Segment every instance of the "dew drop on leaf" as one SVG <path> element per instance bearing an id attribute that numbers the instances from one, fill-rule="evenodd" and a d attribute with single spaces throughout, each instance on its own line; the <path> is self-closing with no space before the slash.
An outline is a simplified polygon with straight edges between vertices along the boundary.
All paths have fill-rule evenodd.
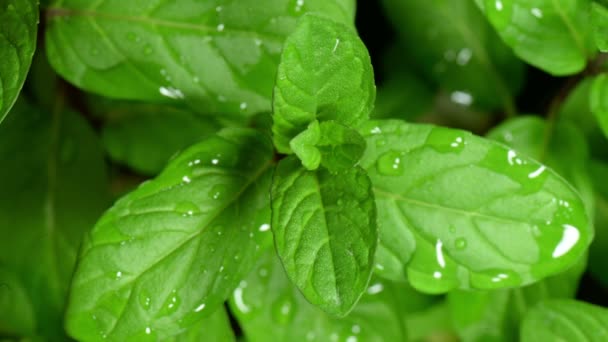
<path id="1" fill-rule="evenodd" d="M 404 170 L 404 166 L 402 161 L 403 155 L 401 152 L 394 151 L 390 151 L 380 156 L 377 161 L 377 168 L 379 173 L 386 176 L 397 176 L 402 175 Z"/>
<path id="2" fill-rule="evenodd" d="M 192 202 L 186 201 L 185 202 L 181 202 L 177 204 L 174 210 L 178 213 L 185 217 L 188 217 L 193 216 L 200 213 L 200 210 L 198 206 Z"/>
<path id="3" fill-rule="evenodd" d="M 282 324 L 286 324 L 290 322 L 293 318 L 294 314 L 295 304 L 290 296 L 286 294 L 275 301 L 272 305 L 272 314 L 273 318 L 277 323 Z"/>
<path id="4" fill-rule="evenodd" d="M 465 238 L 457 238 L 455 241 L 455 245 L 456 249 L 460 250 L 464 250 L 467 246 L 467 242 Z"/>

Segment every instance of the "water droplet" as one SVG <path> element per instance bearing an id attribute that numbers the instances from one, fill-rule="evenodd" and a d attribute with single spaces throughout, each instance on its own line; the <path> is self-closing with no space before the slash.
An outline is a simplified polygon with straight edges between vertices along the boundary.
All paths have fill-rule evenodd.
<path id="1" fill-rule="evenodd" d="M 268 277 L 268 270 L 265 268 L 263 267 L 258 270 L 258 274 L 260 278 L 264 278 Z"/>
<path id="2" fill-rule="evenodd" d="M 227 187 L 225 185 L 221 184 L 217 184 L 213 186 L 209 192 L 209 195 L 212 199 L 217 200 L 223 198 L 224 195 L 227 189 Z"/>
<path id="3" fill-rule="evenodd" d="M 151 334 L 151 329 L 150 327 L 146 327 L 145 330 L 145 332 L 147 335 Z"/>
<path id="4" fill-rule="evenodd" d="M 217 31 L 219 32 L 223 32 L 225 28 L 225 25 L 223 24 L 219 24 L 217 27 Z"/>
<path id="5" fill-rule="evenodd" d="M 450 94 L 450 99 L 455 103 L 465 106 L 470 106 L 474 101 L 473 97 L 470 93 L 463 91 L 455 91 Z"/>
<path id="6" fill-rule="evenodd" d="M 121 271 L 117 271 L 115 275 L 116 279 L 118 279 L 122 278 L 123 274 Z"/>
<path id="7" fill-rule="evenodd" d="M 194 309 L 194 312 L 199 312 L 203 310 L 205 308 L 206 304 L 204 303 L 203 303 L 199 305 Z"/>
<path id="8" fill-rule="evenodd" d="M 173 99 L 181 99 L 185 98 L 183 92 L 179 89 L 171 87 L 160 87 L 159 90 L 160 94 L 166 97 Z"/>
<path id="9" fill-rule="evenodd" d="M 187 184 L 191 183 L 192 180 L 191 179 L 188 175 L 184 175 L 182 178 L 182 182 Z"/>
<path id="10" fill-rule="evenodd" d="M 352 333 L 357 334 L 358 334 L 362 331 L 361 330 L 360 326 L 355 324 L 356 325 L 353 325 L 351 329 Z"/>
<path id="11" fill-rule="evenodd" d="M 467 143 L 466 144 L 465 132 L 441 127 L 437 127 L 432 130 L 428 136 L 426 140 L 426 144 L 430 146 L 438 152 L 443 153 L 459 153 L 463 151 Z"/>
<path id="12" fill-rule="evenodd" d="M 198 76 L 194 76 L 196 77 L 193 77 L 193 81 L 194 83 L 198 83 L 200 82 L 200 78 Z"/>
<path id="13" fill-rule="evenodd" d="M 240 105 L 240 109 L 243 111 L 245 111 L 247 109 L 248 105 L 246 102 L 242 102 Z"/>
<path id="14" fill-rule="evenodd" d="M 286 324 L 290 322 L 294 315 L 295 304 L 292 300 L 289 295 L 284 295 L 272 304 L 272 314 L 275 321 L 280 324 Z"/>
<path id="15" fill-rule="evenodd" d="M 350 336 L 346 338 L 346 342 L 357 342 L 358 340 L 356 336 Z"/>
<path id="16" fill-rule="evenodd" d="M 530 11 L 532 15 L 539 19 L 541 19 L 543 17 L 543 13 L 541 9 L 537 8 L 532 8 Z"/>
<path id="17" fill-rule="evenodd" d="M 216 8 L 216 12 L 218 12 L 218 13 L 222 11 L 223 10 L 222 6 L 217 6 Z"/>
<path id="18" fill-rule="evenodd" d="M 552 256 L 554 258 L 558 258 L 563 256 L 569 252 L 576 245 L 580 238 L 580 233 L 577 227 L 567 224 L 563 224 L 563 233 L 561 239 L 553 251 Z"/>
<path id="19" fill-rule="evenodd" d="M 464 48 L 459 51 L 459 52 L 456 59 L 457 64 L 461 66 L 468 64 L 472 56 L 472 50 L 468 48 Z"/>
<path id="20" fill-rule="evenodd" d="M 261 232 L 265 232 L 270 230 L 271 227 L 270 224 L 264 223 L 266 224 L 262 224 L 259 228 L 260 233 Z"/>
<path id="21" fill-rule="evenodd" d="M 478 288 L 492 289 L 493 288 L 502 288 L 510 286 L 515 286 L 521 284 L 521 278 L 515 273 L 511 271 L 503 270 L 488 270 L 481 272 L 472 272 L 470 276 L 470 281 L 472 286 Z"/>
<path id="22" fill-rule="evenodd" d="M 402 174 L 404 170 L 402 159 L 404 154 L 400 152 L 394 151 L 390 151 L 380 156 L 377 161 L 377 168 L 379 173 L 386 176 L 398 176 Z"/>
<path id="23" fill-rule="evenodd" d="M 181 202 L 176 205 L 174 210 L 178 213 L 185 217 L 189 217 L 200 213 L 200 208 L 195 204 L 193 202 L 185 201 L 186 202 Z"/>
<path id="24" fill-rule="evenodd" d="M 246 314 L 250 313 L 251 311 L 251 306 L 245 303 L 244 296 L 244 290 L 247 286 L 246 282 L 242 281 L 236 289 L 234 290 L 233 295 L 234 302 L 237 308 L 241 313 Z"/>
<path id="25" fill-rule="evenodd" d="M 495 5 L 496 10 L 501 11 L 502 11 L 504 7 L 503 8 L 503 4 L 501 0 L 496 0 Z"/>
<path id="26" fill-rule="evenodd" d="M 148 291 L 146 290 L 141 290 L 139 294 L 139 303 L 141 307 L 145 310 L 149 310 L 151 303 L 151 297 Z"/>
<path id="27" fill-rule="evenodd" d="M 181 304 L 181 300 L 179 296 L 178 295 L 176 290 L 173 290 L 167 298 L 163 304 L 163 306 L 160 313 L 161 316 L 166 316 L 171 314 L 178 310 Z"/>
<path id="28" fill-rule="evenodd" d="M 261 46 L 263 42 L 262 41 L 261 39 L 255 38 L 254 41 L 255 45 L 259 47 L 260 46 Z"/>
<path id="29" fill-rule="evenodd" d="M 384 285 L 381 283 L 377 283 L 368 287 L 367 292 L 368 294 L 373 295 L 381 293 L 384 289 Z"/>
<path id="30" fill-rule="evenodd" d="M 457 238 L 455 241 L 455 248 L 459 250 L 464 250 L 467 246 L 467 241 L 466 239 L 461 237 L 462 238 Z"/>

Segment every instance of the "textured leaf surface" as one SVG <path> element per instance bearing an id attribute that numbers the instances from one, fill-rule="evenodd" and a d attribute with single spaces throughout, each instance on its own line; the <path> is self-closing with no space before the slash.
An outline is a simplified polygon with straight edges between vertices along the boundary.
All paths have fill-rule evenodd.
<path id="1" fill-rule="evenodd" d="M 522 81 L 523 65 L 498 37 L 480 11 L 471 0 L 441 0 L 419 1 L 383 0 L 387 15 L 399 33 L 406 52 L 402 56 L 400 60 L 412 61 L 415 68 L 448 92 L 453 101 L 462 105 L 473 105 L 491 109 L 501 107 L 510 112 L 514 112 L 512 95 L 518 91 Z"/>
<path id="2" fill-rule="evenodd" d="M 18 103 L 0 129 L 0 220 L 0 264 L 15 273 L 34 306 L 36 324 L 34 334 L 53 340 L 61 340 L 64 335 L 62 324 L 64 306 L 81 239 L 108 204 L 106 171 L 101 147 L 94 132 L 80 116 L 69 112 L 49 113 Z"/>
<path id="3" fill-rule="evenodd" d="M 122 115 L 115 115 L 110 118 L 103 128 L 102 135 L 105 147 L 112 159 L 126 165 L 143 174 L 150 175 L 157 175 L 163 168 L 169 159 L 177 152 L 197 142 L 219 130 L 219 125 L 209 118 L 200 117 L 191 113 L 174 109 L 166 106 L 133 105 Z"/>
<path id="4" fill-rule="evenodd" d="M 377 246 L 376 210 L 370 181 L 365 172 L 358 167 L 336 174 L 331 174 L 326 170 L 306 171 L 295 157 L 288 157 L 280 162 L 274 176 L 272 190 L 272 226 L 277 251 L 288 275 L 309 301 L 329 313 L 338 316 L 344 316 L 351 310 L 367 287 L 372 272 L 373 258 Z"/>
<path id="5" fill-rule="evenodd" d="M 4 0 L 0 5 L 0 123 L 4 119 L 16 100 L 24 82 L 32 60 L 36 46 L 37 28 L 39 14 L 38 9 L 38 1 L 34 0 Z"/>
<path id="6" fill-rule="evenodd" d="M 520 337 L 522 342 L 551 341 L 566 341 L 597 342 L 606 341 L 608 338 L 608 309 L 582 302 L 571 300 L 552 300 L 541 303 L 533 308 L 526 316 L 521 329 L 521 333 Z"/>
<path id="7" fill-rule="evenodd" d="M 142 2 L 106 0 L 92 2 L 87 0 L 56 0 L 48 11 L 47 52 L 52 65 L 63 77 L 83 89 L 115 98 L 157 101 L 187 102 L 192 108 L 204 113 L 219 113 L 240 117 L 263 111 L 270 111 L 272 90 L 278 61 L 284 39 L 294 28 L 299 17 L 306 12 L 317 12 L 350 25 L 354 16 L 354 0 L 308 0 L 302 3 L 289 0 L 249 0 L 233 1 L 227 0 L 193 1 L 187 0 L 169 1 L 159 0 Z"/>
<path id="8" fill-rule="evenodd" d="M 266 231 L 270 218 L 269 194 L 272 157 L 271 143 L 252 130 L 225 130 L 191 147 L 175 158 L 159 176 L 121 199 L 99 220 L 84 242 L 78 267 L 73 280 L 67 316 L 67 329 L 73 337 L 80 340 L 154 340 L 168 338 L 182 332 L 201 318 L 215 311 L 224 301 L 241 278 L 246 275 L 255 263 L 257 245 L 270 236 Z"/>
<path id="9" fill-rule="evenodd" d="M 309 170 L 316 170 L 320 164 L 331 172 L 336 172 L 353 167 L 359 160 L 363 154 L 365 149 L 365 141 L 357 131 L 332 121 L 327 121 L 320 124 L 315 120 L 307 129 L 291 140 L 290 144 L 291 148 L 302 163 Z"/>
<path id="10" fill-rule="evenodd" d="M 376 268 L 383 276 L 400 278 L 405 270 L 411 284 L 422 291 L 440 293 L 456 288 L 470 288 L 485 289 L 524 285 L 557 273 L 573 265 L 582 255 L 592 238 L 592 231 L 581 199 L 571 186 L 550 169 L 504 146 L 462 131 L 423 125 L 406 124 L 400 121 L 376 121 L 362 126 L 362 133 L 367 139 L 368 149 L 361 162 L 372 180 L 377 203 L 380 244 Z"/>
<path id="11" fill-rule="evenodd" d="M 403 315 L 403 307 L 399 307 L 397 298 L 403 292 L 402 285 L 381 280 L 373 279 L 359 303 L 348 316 L 338 319 L 327 314 L 309 303 L 287 278 L 280 262 L 274 253 L 268 253 L 258 264 L 257 268 L 246 278 L 234 292 L 230 301 L 230 306 L 244 332 L 245 337 L 251 342 L 280 341 L 300 341 L 304 340 L 329 341 L 408 341 L 401 319 Z"/>
<path id="12" fill-rule="evenodd" d="M 375 97 L 375 86 L 372 66 L 366 47 L 352 28 L 325 18 L 310 15 L 302 18 L 295 31 L 286 41 L 279 66 L 273 101 L 273 122 L 274 144 L 281 153 L 291 153 L 289 142 L 315 120 L 322 121 L 334 120 L 346 126 L 357 126 L 367 119 L 373 108 Z"/>
<path id="13" fill-rule="evenodd" d="M 485 0 L 485 13 L 491 23 L 506 43 L 511 47 L 518 56 L 527 62 L 554 75 L 565 75 L 577 73 L 585 68 L 588 57 L 592 56 L 594 49 L 589 17 L 589 0 Z"/>

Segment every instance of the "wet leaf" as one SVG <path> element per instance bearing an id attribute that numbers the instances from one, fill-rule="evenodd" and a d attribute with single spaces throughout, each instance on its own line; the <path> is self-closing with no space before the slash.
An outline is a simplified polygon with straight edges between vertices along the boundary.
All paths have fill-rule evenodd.
<path id="1" fill-rule="evenodd" d="M 190 342 L 211 341 L 232 342 L 236 341 L 226 310 L 223 308 L 219 308 L 210 316 L 206 317 L 183 333 L 171 339 L 167 340 L 169 342 Z"/>

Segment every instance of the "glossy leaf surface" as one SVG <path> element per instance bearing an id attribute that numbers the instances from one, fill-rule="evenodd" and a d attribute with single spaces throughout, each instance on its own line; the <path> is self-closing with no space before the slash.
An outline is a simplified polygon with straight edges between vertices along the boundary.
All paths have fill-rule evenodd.
<path id="1" fill-rule="evenodd" d="M 583 203 L 574 189 L 553 171 L 505 146 L 462 131 L 426 125 L 416 125 L 394 120 L 370 122 L 360 130 L 367 140 L 368 149 L 361 162 L 372 180 L 378 208 L 378 221 L 381 241 L 376 268 L 381 275 L 397 279 L 407 270 L 407 277 L 413 286 L 425 292 L 439 293 L 458 288 L 491 289 L 529 284 L 570 267 L 580 258 L 591 241 L 592 233 Z"/>
<path id="2" fill-rule="evenodd" d="M 399 284 L 377 279 L 373 279 L 360 301 L 350 314 L 343 318 L 332 317 L 309 303 L 287 278 L 280 262 L 274 253 L 268 253 L 258 264 L 257 268 L 247 277 L 233 293 L 230 302 L 230 306 L 244 332 L 245 337 L 251 342 L 316 340 L 317 341 L 407 341 L 407 336 L 401 319 L 403 312 L 397 300 L 402 290 Z"/>
<path id="3" fill-rule="evenodd" d="M 100 219 L 84 241 L 77 270 L 74 276 L 67 315 L 67 329 L 74 338 L 82 340 L 135 340 L 139 341 L 163 339 L 177 335 L 220 307 L 241 278 L 246 275 L 255 263 L 257 246 L 271 235 L 266 233 L 270 217 L 269 189 L 271 177 L 272 151 L 270 141 L 251 130 L 227 129 L 191 147 L 176 157 L 158 177 L 122 198 Z"/>
<path id="4" fill-rule="evenodd" d="M 289 157 L 280 161 L 274 176 L 272 190 L 272 227 L 278 254 L 290 279 L 303 293 L 309 301 L 332 315 L 344 316 L 352 309 L 366 289 L 372 272 L 373 259 L 377 243 L 376 210 L 370 181 L 365 172 L 359 166 L 333 175 L 326 170 L 306 171 L 295 157 Z"/>
<path id="5" fill-rule="evenodd" d="M 315 120 L 322 122 L 332 120 L 349 127 L 355 127 L 367 119 L 373 108 L 375 97 L 375 86 L 372 66 L 366 47 L 352 28 L 322 17 L 309 15 L 302 18 L 293 34 L 286 40 L 278 70 L 277 80 L 274 91 L 273 106 L 273 137 L 276 148 L 282 153 L 291 153 L 289 142 Z"/>
<path id="6" fill-rule="evenodd" d="M 291 149 L 302 162 L 303 166 L 309 170 L 316 170 L 320 164 L 331 172 L 336 172 L 353 167 L 359 160 L 363 154 L 365 149 L 365 141 L 357 131 L 332 121 L 321 122 L 313 121 L 307 129 L 291 140 L 290 145 Z"/>
<path id="7" fill-rule="evenodd" d="M 354 16 L 354 0 L 308 0 L 303 3 L 286 0 L 244 0 L 236 2 L 227 0 L 197 1 L 182 0 L 174 1 L 148 1 L 142 2 L 107 0 L 93 2 L 86 0 L 56 0 L 48 10 L 47 52 L 52 65 L 62 76 L 79 87 L 108 97 L 162 102 L 185 102 L 201 113 L 220 113 L 235 117 L 248 117 L 255 113 L 270 110 L 272 91 L 278 61 L 284 39 L 294 28 L 299 17 L 306 12 L 317 12 L 350 25 Z"/>
<path id="8" fill-rule="evenodd" d="M 216 310 L 211 316 L 206 317 L 191 327 L 185 332 L 173 338 L 166 340 L 169 342 L 189 342 L 212 341 L 216 341 L 227 342 L 236 341 L 230 322 L 229 318 L 225 309 L 222 307 Z"/>
<path id="9" fill-rule="evenodd" d="M 0 3 L 0 124 L 10 110 L 17 98 L 22 87 L 31 64 L 36 46 L 37 36 L 37 26 L 39 18 L 38 5 L 38 1 L 34 0 L 6 0 Z"/>
<path id="10" fill-rule="evenodd" d="M 383 0 L 385 12 L 397 30 L 406 51 L 400 60 L 411 61 L 415 67 L 414 69 L 433 81 L 446 91 L 454 102 L 466 106 L 473 105 L 489 109 L 502 108 L 509 112 L 514 112 L 512 95 L 518 91 L 521 85 L 523 73 L 523 64 L 517 59 L 506 45 L 501 41 L 472 0 L 441 0 L 419 1 Z"/>
<path id="11" fill-rule="evenodd" d="M 489 20 L 501 37 L 514 51 L 521 58 L 527 62 L 553 75 L 567 75 L 576 73 L 584 69 L 589 58 L 595 50 L 592 37 L 589 16 L 589 0 L 484 0 L 485 13 Z"/>
<path id="12" fill-rule="evenodd" d="M 210 118 L 201 117 L 188 112 L 177 110 L 170 107 L 160 106 L 132 105 L 126 113 L 113 115 L 103 127 L 102 136 L 105 147 L 111 158 L 116 161 L 127 165 L 140 173 L 147 175 L 157 175 L 175 153 L 213 134 L 219 129 L 219 125 Z"/>
<path id="13" fill-rule="evenodd" d="M 520 338 L 522 342 L 549 341 L 566 341 L 597 342 L 606 341 L 608 338 L 608 309 L 582 302 L 571 300 L 553 300 L 541 303 L 528 312 L 522 326 Z"/>
<path id="14" fill-rule="evenodd" d="M 16 275 L 33 307 L 35 318 L 35 329 L 32 333 L 51 340 L 60 340 L 65 337 L 62 327 L 62 318 L 70 280 L 75 264 L 81 238 L 108 205 L 107 178 L 102 150 L 95 133 L 79 114 L 57 110 L 54 114 L 40 110 L 18 102 L 0 129 L 0 217 L 0 264 Z M 20 297 L 15 293 L 15 300 Z"/>

